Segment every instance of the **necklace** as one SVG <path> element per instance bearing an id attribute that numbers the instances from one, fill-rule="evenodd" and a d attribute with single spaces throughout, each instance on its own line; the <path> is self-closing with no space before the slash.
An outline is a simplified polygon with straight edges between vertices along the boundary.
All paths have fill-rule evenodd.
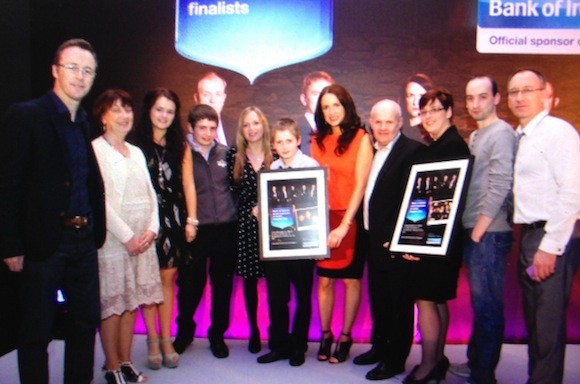
<path id="1" fill-rule="evenodd" d="M 166 149 L 162 147 L 161 155 L 159 152 L 157 148 L 155 146 L 154 150 L 158 161 L 158 183 L 161 189 L 165 189 L 165 186 L 163 174 L 164 171 L 163 166 L 165 158 L 166 153 Z"/>
<path id="2" fill-rule="evenodd" d="M 261 163 L 263 159 L 263 154 L 257 155 L 256 155 L 247 150 L 246 153 L 247 156 L 252 163 Z"/>
<path id="3" fill-rule="evenodd" d="M 251 164 L 254 170 L 256 171 L 260 169 L 262 165 L 263 159 L 264 161 L 264 156 L 263 154 L 259 155 L 256 155 L 252 153 L 248 150 L 246 150 L 246 155 L 250 161 Z"/>

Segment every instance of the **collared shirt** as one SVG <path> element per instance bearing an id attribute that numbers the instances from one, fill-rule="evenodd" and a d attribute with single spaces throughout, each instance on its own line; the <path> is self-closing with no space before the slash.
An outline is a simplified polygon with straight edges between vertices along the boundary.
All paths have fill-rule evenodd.
<path id="1" fill-rule="evenodd" d="M 201 146 L 194 140 L 193 135 L 192 133 L 186 135 L 186 140 L 188 144 L 191 149 L 197 152 L 207 161 L 209 161 L 209 158 L 212 147 L 213 148 L 217 145 L 215 141 L 211 143 L 210 149 L 206 152 L 208 153 L 203 153 Z"/>
<path id="2" fill-rule="evenodd" d="M 511 231 L 508 221 L 507 207 L 504 203 L 512 187 L 514 154 L 515 150 L 515 134 L 513 128 L 503 120 L 497 119 L 486 127 L 480 128 L 471 133 L 469 148 L 475 158 L 464 211 L 462 219 L 465 228 L 473 228 L 480 214 L 494 219 L 486 231 L 490 232 Z"/>
<path id="3" fill-rule="evenodd" d="M 272 162 L 270 169 L 274 170 L 279 169 L 297 168 L 318 167 L 319 163 L 314 159 L 306 155 L 299 149 L 289 165 L 286 165 L 282 159 L 278 159 Z"/>
<path id="4" fill-rule="evenodd" d="M 309 123 L 313 133 L 316 133 L 317 131 L 317 127 L 315 121 L 314 114 L 309 113 L 305 113 L 305 115 L 304 116 L 308 123 Z"/>
<path id="5" fill-rule="evenodd" d="M 544 228 L 546 232 L 538 248 L 549 253 L 561 255 L 571 236 L 575 222 L 580 211 L 580 137 L 575 128 L 564 120 L 549 115 L 544 111 L 533 118 L 525 127 L 519 126 L 516 131 L 521 136 L 515 161 L 514 174 L 514 222 L 529 224 L 538 221 L 547 221 Z"/>
<path id="6" fill-rule="evenodd" d="M 217 129 L 217 134 L 216 138 L 217 142 L 226 146 L 228 146 L 227 139 L 226 140 L 225 130 L 221 121 L 221 116 L 220 118 Z"/>
<path id="7" fill-rule="evenodd" d="M 53 91 L 49 91 L 49 95 L 54 102 L 58 113 L 58 117 L 55 122 L 57 131 L 61 134 L 65 141 L 66 145 L 66 156 L 71 178 L 70 182 L 71 184 L 70 189 L 71 193 L 67 216 L 88 215 L 91 210 L 89 201 L 88 186 L 88 156 L 87 149 L 88 147 L 83 129 L 87 119 L 86 113 L 82 108 L 78 108 L 76 117 L 74 122 L 69 110 L 59 97 Z"/>
<path id="8" fill-rule="evenodd" d="M 374 155 L 372 164 L 367 184 L 363 201 L 363 222 L 365 230 L 369 230 L 368 216 L 369 216 L 368 210 L 370 198 L 374 189 L 378 175 L 389 155 L 394 145 L 401 135 L 400 131 L 395 138 L 388 144 L 382 148 L 375 142 L 374 144 L 376 151 Z"/>

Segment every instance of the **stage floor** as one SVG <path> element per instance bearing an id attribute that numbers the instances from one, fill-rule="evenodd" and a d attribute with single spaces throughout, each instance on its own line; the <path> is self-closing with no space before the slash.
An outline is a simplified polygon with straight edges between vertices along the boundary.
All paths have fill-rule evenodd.
<path id="1" fill-rule="evenodd" d="M 363 376 L 373 366 L 357 366 L 352 363 L 352 358 L 343 364 L 333 365 L 316 361 L 317 343 L 310 343 L 305 364 L 300 367 L 290 367 L 287 360 L 267 364 L 256 364 L 256 357 L 268 351 L 266 342 L 263 342 L 263 351 L 255 356 L 247 351 L 247 340 L 225 340 L 230 348 L 230 357 L 225 359 L 215 359 L 211 353 L 207 339 L 197 339 L 182 355 L 180 366 L 176 369 L 163 368 L 157 372 L 145 368 L 146 344 L 144 335 L 136 335 L 134 342 L 133 353 L 134 362 L 149 376 L 149 383 L 169 384 L 174 383 L 197 383 L 268 384 L 299 383 L 303 384 L 314 383 L 369 383 Z M 526 381 L 527 358 L 527 346 L 523 344 L 504 344 L 501 360 L 497 372 L 497 378 L 500 383 L 522 383 Z M 565 384 L 580 383 L 580 345 L 568 345 L 566 359 Z M 49 345 L 51 383 L 62 383 L 63 351 L 63 341 L 54 341 Z M 16 351 L 0 358 L 0 384 L 18 384 Z M 414 345 L 407 363 L 407 372 L 383 383 L 400 383 L 420 358 L 420 346 Z M 453 363 L 465 361 L 466 345 L 447 345 L 446 354 Z M 96 342 L 95 383 L 99 384 L 105 382 L 99 368 L 104 360 L 100 343 Z M 352 357 L 369 349 L 369 344 L 354 344 L 351 353 Z M 460 384 L 466 381 L 449 373 L 447 373 L 446 384 Z"/>

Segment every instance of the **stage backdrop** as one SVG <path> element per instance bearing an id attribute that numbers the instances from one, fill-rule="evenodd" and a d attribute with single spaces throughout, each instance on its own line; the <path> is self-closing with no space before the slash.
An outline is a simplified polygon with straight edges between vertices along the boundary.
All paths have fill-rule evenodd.
<path id="1" fill-rule="evenodd" d="M 188 2 L 163 0 L 117 1 L 28 0 L 6 5 L 8 12 L 2 12 L 2 70 L 3 85 L 0 112 L 4 112 L 9 103 L 40 95 L 51 87 L 50 65 L 55 48 L 66 38 L 81 37 L 92 42 L 99 56 L 99 69 L 93 90 L 83 104 L 89 109 L 99 92 L 114 87 L 126 89 L 140 102 L 145 92 L 155 87 L 164 86 L 175 90 L 182 100 L 182 120 L 192 105 L 197 80 L 208 71 L 215 71 L 227 81 L 227 97 L 223 113 L 223 120 L 230 122 L 225 130 L 232 131 L 240 111 L 249 104 L 259 106 L 271 121 L 281 117 L 299 118 L 305 112 L 299 98 L 303 76 L 312 71 L 324 70 L 351 91 L 360 114 L 367 122 L 371 106 L 382 97 L 398 100 L 404 78 L 418 72 L 428 74 L 436 85 L 447 88 L 456 98 L 454 121 L 465 138 L 476 127 L 464 109 L 464 86 L 472 75 L 489 74 L 498 80 L 503 98 L 499 108 L 499 116 L 514 124 L 505 102 L 507 80 L 510 74 L 519 68 L 534 67 L 541 71 L 554 83 L 560 102 L 553 112 L 579 128 L 580 80 L 580 59 L 572 52 L 578 52 L 577 46 L 560 47 L 557 54 L 531 43 L 531 38 L 544 36 L 542 31 L 511 30 L 506 32 L 478 29 L 478 6 L 485 7 L 487 1 L 463 0 L 358 0 L 273 2 L 255 1 L 206 1 Z M 255 55 L 280 56 L 288 46 L 297 52 L 281 61 L 275 60 L 254 70 L 241 63 L 224 63 L 223 57 L 232 54 L 228 40 L 215 39 L 215 34 L 229 33 L 229 40 L 238 38 L 237 15 L 227 12 L 243 12 L 245 5 L 250 12 L 256 11 L 264 25 L 260 33 L 270 37 L 259 50 L 245 40 L 233 46 L 246 51 L 235 52 L 234 60 L 255 60 Z M 514 252 L 508 261 L 506 293 L 507 341 L 524 341 L 520 294 L 516 279 Z M 451 302 L 450 342 L 465 342 L 469 335 L 471 319 L 467 281 L 462 274 L 457 300 Z M 176 36 L 176 5 L 180 5 L 185 24 L 193 21 L 182 12 L 191 12 L 192 18 L 203 3 L 213 5 L 214 17 L 222 19 L 222 23 L 202 29 L 181 46 L 183 35 Z M 233 322 L 229 337 L 246 337 L 248 333 L 240 287 L 234 291 Z M 580 289 L 577 278 L 569 314 L 569 340 L 580 342 Z M 353 334 L 357 340 L 368 340 L 370 328 L 368 304 L 364 302 Z M 287 32 L 299 37 L 305 28 L 316 44 L 289 44 Z M 570 17 L 557 27 L 569 34 L 578 33 L 578 17 Z M 201 323 L 197 335 L 206 336 L 207 297 L 197 315 Z M 264 336 L 268 325 L 264 289 L 261 285 L 261 325 Z M 477 49 L 496 52 L 501 48 L 511 52 L 520 52 L 524 41 L 513 38 L 529 39 L 524 43 L 533 54 L 480 53 Z M 315 309 L 310 333 L 313 339 L 319 339 L 318 317 Z M 284 28 L 278 28 L 280 12 L 287 12 L 294 19 L 285 21 Z M 502 28 L 488 18 L 480 21 L 480 26 Z M 207 49 L 194 54 L 196 40 Z M 339 321 L 343 313 L 337 309 L 335 316 Z M 492 42 L 483 32 L 496 36 Z M 214 42 L 209 53 L 207 41 Z M 265 3 L 272 3 L 270 9 L 263 8 Z M 198 23 L 212 23 L 206 18 Z"/>

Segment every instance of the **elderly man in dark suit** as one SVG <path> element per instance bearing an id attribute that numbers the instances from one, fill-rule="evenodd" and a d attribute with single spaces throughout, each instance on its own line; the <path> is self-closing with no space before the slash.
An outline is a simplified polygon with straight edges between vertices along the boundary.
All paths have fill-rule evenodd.
<path id="1" fill-rule="evenodd" d="M 413 337 L 413 299 L 409 296 L 405 287 L 408 271 L 404 260 L 389 253 L 387 247 L 392 236 L 408 177 L 410 166 L 416 155 L 424 146 L 418 142 L 409 139 L 400 132 L 403 124 L 400 107 L 396 102 L 389 100 L 381 100 L 372 107 L 370 121 L 376 149 L 364 198 L 363 211 L 364 236 L 368 236 L 368 275 L 371 315 L 373 322 L 371 337 L 372 349 L 354 358 L 354 363 L 360 365 L 379 363 L 376 367 L 367 373 L 366 378 L 370 380 L 383 380 L 404 372 Z"/>
<path id="2" fill-rule="evenodd" d="M 97 250 L 104 242 L 105 228 L 104 187 L 90 142 L 86 113 L 80 106 L 81 101 L 91 88 L 97 69 L 96 55 L 90 44 L 80 38 L 64 42 L 58 49 L 52 65 L 53 89 L 42 97 L 10 107 L 1 126 L 4 147 L 0 157 L 0 200 L 3 204 L 0 214 L 0 256 L 11 271 L 22 274 L 21 298 L 23 309 L 18 346 L 18 360 L 21 383 L 49 383 L 47 346 L 51 340 L 57 302 L 57 290 L 61 290 L 67 303 L 70 319 L 65 337 L 65 383 L 91 383 L 93 375 L 95 332 L 100 320 L 99 288 Z"/>

